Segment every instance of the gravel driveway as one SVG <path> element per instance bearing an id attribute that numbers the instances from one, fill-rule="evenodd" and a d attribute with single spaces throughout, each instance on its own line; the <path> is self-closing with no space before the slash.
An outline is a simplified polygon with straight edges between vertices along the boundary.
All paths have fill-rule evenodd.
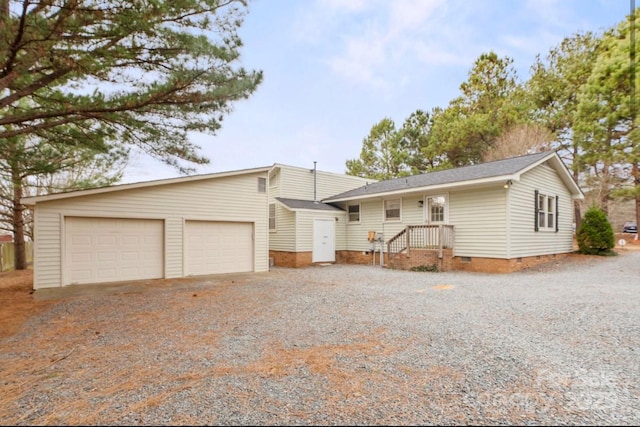
<path id="1" fill-rule="evenodd" d="M 211 277 L 191 281 L 62 299 L 31 319 L 16 334 L 0 341 L 0 419 L 3 425 L 460 425 L 543 425 L 640 425 L 640 250 L 613 257 L 571 257 L 568 261 L 507 275 L 394 271 L 374 266 L 337 265 L 299 269 L 276 268 L 267 273 Z"/>

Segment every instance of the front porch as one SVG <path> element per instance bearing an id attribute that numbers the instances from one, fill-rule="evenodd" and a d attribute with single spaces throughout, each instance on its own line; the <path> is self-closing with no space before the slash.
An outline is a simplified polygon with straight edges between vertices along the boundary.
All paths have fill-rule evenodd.
<path id="1" fill-rule="evenodd" d="M 422 268 L 434 271 L 450 271 L 454 269 L 453 263 L 455 234 L 453 225 L 437 224 L 439 225 L 408 225 L 400 232 L 387 241 L 387 261 L 386 266 L 389 268 L 409 270 Z"/>

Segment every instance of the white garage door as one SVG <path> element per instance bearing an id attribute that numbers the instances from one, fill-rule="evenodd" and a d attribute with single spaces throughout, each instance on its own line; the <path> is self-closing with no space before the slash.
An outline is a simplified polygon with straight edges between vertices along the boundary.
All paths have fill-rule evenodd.
<path id="1" fill-rule="evenodd" d="M 250 272 L 254 270 L 253 261 L 253 223 L 245 223 L 200 221 L 186 221 L 185 225 L 186 265 L 186 275 L 200 275 L 241 272 Z"/>
<path id="2" fill-rule="evenodd" d="M 95 218 L 69 217 L 65 219 L 65 267 L 66 273 L 65 284 L 81 284 L 163 278 L 164 229 L 162 220 Z"/>

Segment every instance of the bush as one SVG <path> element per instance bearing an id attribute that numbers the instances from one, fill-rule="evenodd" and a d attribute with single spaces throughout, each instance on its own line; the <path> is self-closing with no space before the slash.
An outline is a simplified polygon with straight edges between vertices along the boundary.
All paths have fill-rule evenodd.
<path id="1" fill-rule="evenodd" d="M 438 272 L 438 266 L 437 264 L 433 264 L 431 265 L 423 265 L 412 267 L 411 266 L 410 271 L 429 272 Z"/>
<path id="2" fill-rule="evenodd" d="M 615 245 L 614 231 L 605 213 L 598 207 L 592 206 L 586 212 L 576 233 L 576 238 L 579 249 L 579 253 L 594 255 L 612 255 L 612 249 Z"/>

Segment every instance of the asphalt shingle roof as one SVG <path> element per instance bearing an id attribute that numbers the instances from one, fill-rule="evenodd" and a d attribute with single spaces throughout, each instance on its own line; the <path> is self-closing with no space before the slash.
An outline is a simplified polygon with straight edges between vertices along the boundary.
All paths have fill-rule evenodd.
<path id="1" fill-rule="evenodd" d="M 291 209 L 309 209 L 313 210 L 334 211 L 343 211 L 343 210 L 335 206 L 321 202 L 317 202 L 306 200 L 293 199 L 277 197 L 275 199 L 282 203 L 286 206 Z"/>
<path id="2" fill-rule="evenodd" d="M 513 174 L 522 170 L 548 156 L 552 151 L 538 153 L 474 165 L 455 168 L 389 180 L 376 182 L 324 199 L 326 201 L 364 196 L 401 190 L 447 184 Z"/>

